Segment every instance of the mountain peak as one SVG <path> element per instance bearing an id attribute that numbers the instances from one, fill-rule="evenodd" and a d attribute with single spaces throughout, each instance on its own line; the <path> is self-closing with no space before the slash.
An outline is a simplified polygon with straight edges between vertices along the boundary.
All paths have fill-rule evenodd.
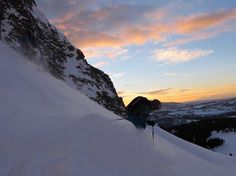
<path id="1" fill-rule="evenodd" d="M 102 105 L 106 108 L 120 115 L 125 116 L 125 107 L 121 98 L 119 98 L 112 82 L 108 75 L 102 71 L 88 64 L 82 51 L 71 44 L 63 34 L 54 27 L 38 9 L 34 0 L 16 0 L 18 1 L 9 0 L 0 2 L 1 11 L 0 18 L 0 39 L 5 43 L 24 55 L 30 60 L 42 65 L 55 77 L 64 81 L 69 85 L 80 91 L 91 99 Z"/>

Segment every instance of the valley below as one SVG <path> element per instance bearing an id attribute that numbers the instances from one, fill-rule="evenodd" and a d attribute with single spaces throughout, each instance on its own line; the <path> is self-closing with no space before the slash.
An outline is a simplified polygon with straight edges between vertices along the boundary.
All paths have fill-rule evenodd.
<path id="1" fill-rule="evenodd" d="M 149 118 L 153 119 L 160 127 L 181 138 L 188 141 L 206 148 L 220 153 L 232 156 L 235 151 L 235 147 L 234 140 L 236 133 L 236 98 L 232 98 L 228 99 L 220 100 L 215 100 L 203 102 L 183 103 L 163 103 L 163 108 L 159 110 L 152 113 Z"/>

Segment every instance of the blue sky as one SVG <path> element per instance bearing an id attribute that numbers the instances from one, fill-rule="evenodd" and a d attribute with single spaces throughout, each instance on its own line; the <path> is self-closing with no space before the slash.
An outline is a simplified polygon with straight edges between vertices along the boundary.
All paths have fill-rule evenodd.
<path id="1" fill-rule="evenodd" d="M 110 75 L 120 96 L 122 96 L 127 104 L 134 96 L 142 95 L 152 99 L 157 98 L 163 101 L 179 101 L 177 102 L 231 97 L 236 95 L 236 26 L 236 1 L 232 0 L 223 1 L 217 0 L 199 0 L 191 1 L 178 0 L 174 1 L 162 0 L 148 0 L 144 1 L 134 0 L 127 1 L 119 0 L 37 0 L 39 7 L 54 25 L 58 27 L 74 45 L 83 51 L 89 63 L 101 69 L 105 72 Z"/>

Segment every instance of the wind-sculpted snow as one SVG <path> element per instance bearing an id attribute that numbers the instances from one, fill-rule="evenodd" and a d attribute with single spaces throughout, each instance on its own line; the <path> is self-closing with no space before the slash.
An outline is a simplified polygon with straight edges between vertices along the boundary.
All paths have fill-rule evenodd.
<path id="1" fill-rule="evenodd" d="M 125 116 L 125 107 L 121 98 L 117 94 L 113 84 L 109 76 L 102 71 L 93 67 L 87 63 L 81 50 L 74 47 L 61 32 L 57 30 L 54 26 L 50 24 L 46 17 L 38 10 L 34 0 L 6 0 L 4 1 L 0 1 L 0 40 L 26 56 L 30 60 L 41 65 L 45 68 L 55 77 L 63 80 L 71 86 L 77 89 L 85 95 L 102 105 L 106 108 L 120 115 Z"/>
<path id="2" fill-rule="evenodd" d="M 79 176 L 77 175 L 89 176 L 99 175 L 106 176 L 177 176 L 234 176 L 236 172 L 236 158 L 222 155 L 212 152 L 181 140 L 155 126 L 155 143 L 153 146 L 150 129 L 138 131 L 132 124 L 125 120 L 114 121 L 114 119 L 120 119 L 120 117 L 102 107 L 74 89 L 65 84 L 63 81 L 56 79 L 36 65 L 25 59 L 0 42 L 0 146 L 0 176 Z"/>

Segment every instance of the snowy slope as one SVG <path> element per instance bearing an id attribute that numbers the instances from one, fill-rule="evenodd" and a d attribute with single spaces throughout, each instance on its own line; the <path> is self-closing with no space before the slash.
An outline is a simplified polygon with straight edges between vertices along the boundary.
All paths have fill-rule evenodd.
<path id="1" fill-rule="evenodd" d="M 74 89 L 68 86 L 63 82 L 54 78 L 27 60 L 17 54 L 12 50 L 0 42 L 0 153 L 0 176 L 8 176 L 92 176 L 96 175 L 101 176 L 157 176 L 224 176 L 234 176 L 236 171 L 236 158 L 222 155 L 207 150 L 186 142 L 171 135 L 156 127 L 156 131 L 155 146 L 152 143 L 150 130 L 140 131 L 134 128 L 132 124 L 124 120 L 120 121 L 113 121 L 119 117 L 108 111 Z"/>
<path id="2" fill-rule="evenodd" d="M 220 138 L 224 140 L 225 141 L 224 144 L 213 149 L 213 151 L 215 151 L 223 154 L 230 155 L 230 152 L 234 157 L 236 154 L 236 140 L 235 142 L 236 133 L 234 132 L 229 132 L 225 133 L 221 132 L 221 131 L 217 133 L 217 131 L 214 131 L 210 137 L 211 138 Z"/>

